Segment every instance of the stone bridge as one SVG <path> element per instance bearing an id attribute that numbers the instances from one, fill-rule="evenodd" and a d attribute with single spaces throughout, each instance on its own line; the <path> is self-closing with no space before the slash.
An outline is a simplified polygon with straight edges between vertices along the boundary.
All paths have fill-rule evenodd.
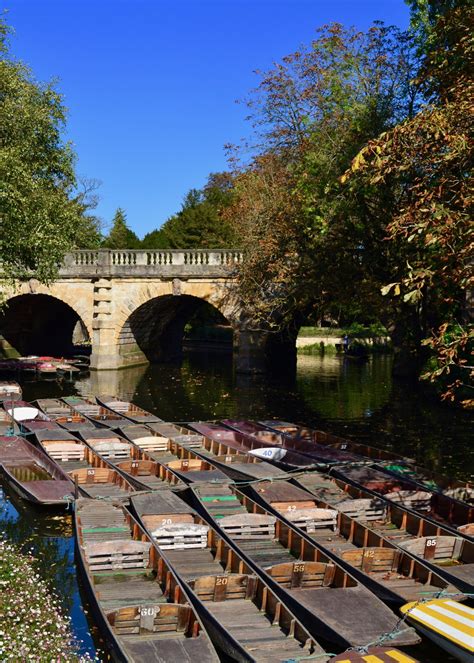
<path id="1" fill-rule="evenodd" d="M 7 304 L 0 317 L 0 332 L 4 348 L 14 347 L 21 354 L 63 354 L 75 346 L 91 344 L 91 367 L 98 370 L 113 369 L 155 361 L 173 360 L 180 356 L 185 325 L 201 306 L 211 306 L 219 312 L 223 323 L 232 326 L 235 365 L 239 372 L 257 372 L 265 370 L 270 354 L 268 348 L 280 346 L 261 331 L 252 330 L 232 298 L 232 287 L 236 269 L 242 260 L 242 253 L 233 250 L 83 250 L 67 254 L 56 281 L 47 287 L 32 278 L 13 287 L 4 284 L 1 289 Z"/>

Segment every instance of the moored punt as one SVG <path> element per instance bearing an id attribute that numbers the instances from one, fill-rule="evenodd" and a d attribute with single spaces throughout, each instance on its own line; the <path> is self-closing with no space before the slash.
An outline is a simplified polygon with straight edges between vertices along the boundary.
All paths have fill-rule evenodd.
<path id="1" fill-rule="evenodd" d="M 401 608 L 401 612 L 414 627 L 459 661 L 470 663 L 474 660 L 474 610 L 470 607 L 446 598 L 439 598 L 422 603 L 410 602 Z"/>
<path id="2" fill-rule="evenodd" d="M 22 391 L 20 385 L 16 382 L 10 382 L 0 381 L 0 401 L 11 400 L 20 400 L 22 396 Z"/>
<path id="3" fill-rule="evenodd" d="M 232 479 L 237 481 L 249 478 L 254 479 L 260 479 L 274 477 L 285 477 L 286 475 L 284 471 L 254 455 L 239 450 L 220 441 L 218 442 L 202 435 L 193 434 L 192 430 L 172 424 L 157 425 L 154 430 L 161 431 L 188 451 L 184 451 L 184 457 L 194 458 L 199 457 L 210 459 L 213 464 Z"/>
<path id="4" fill-rule="evenodd" d="M 49 418 L 62 427 L 68 430 L 78 430 L 82 428 L 90 428 L 96 426 L 97 424 L 88 419 L 68 405 L 58 399 L 39 399 L 31 404 L 35 406 Z"/>
<path id="5" fill-rule="evenodd" d="M 124 401 L 112 396 L 98 396 L 96 399 L 98 403 L 116 413 L 121 415 L 134 423 L 141 424 L 160 422 L 164 421 L 163 420 L 149 412 L 129 401 Z"/>
<path id="6" fill-rule="evenodd" d="M 3 475 L 7 484 L 23 498 L 37 505 L 49 507 L 65 507 L 74 497 L 73 492 L 74 486 L 68 475 L 55 463 L 42 452 L 25 439 L 15 436 L 0 437 L 0 471 Z"/>
<path id="7" fill-rule="evenodd" d="M 294 439 L 307 441 L 360 455 L 375 461 L 381 460 L 388 461 L 399 461 L 402 457 L 398 453 L 380 448 L 374 447 L 358 442 L 336 436 L 327 432 L 318 430 L 288 422 L 276 420 L 262 420 L 257 423 L 267 429 L 279 433 Z M 405 458 L 404 460 L 411 463 L 415 461 Z"/>
<path id="8" fill-rule="evenodd" d="M 283 520 L 279 516 L 253 501 L 235 486 L 221 486 L 218 491 L 212 484 L 197 484 L 192 486 L 193 504 L 206 519 L 216 524 L 237 549 L 245 555 L 257 571 L 273 581 L 275 590 L 299 617 L 316 638 L 316 633 L 322 633 L 323 637 L 341 647 L 362 646 L 379 638 L 384 634 L 397 628 L 398 621 L 394 613 L 362 584 L 334 558 L 329 556 L 314 542 L 309 539 L 292 524 Z M 419 640 L 413 631 L 402 628 L 400 633 L 394 634 L 392 642 L 397 645 L 415 645 Z"/>
<path id="9" fill-rule="evenodd" d="M 334 476 L 340 476 L 347 481 L 354 483 L 396 502 L 422 513 L 427 513 L 435 519 L 455 527 L 469 523 L 474 521 L 474 505 L 470 505 L 438 492 L 434 492 L 422 487 L 415 482 L 382 472 L 376 468 L 364 466 L 366 467 L 340 467 L 333 472 Z"/>
<path id="10" fill-rule="evenodd" d="M 360 522 L 392 543 L 403 548 L 407 545 L 410 553 L 422 559 L 428 566 L 432 565 L 440 576 L 461 590 L 469 592 L 473 582 L 474 570 L 474 543 L 468 533 L 458 532 L 420 513 L 415 512 L 402 505 L 389 501 L 342 479 L 314 472 L 299 475 L 297 479 L 292 479 L 292 483 L 303 488 L 316 498 L 318 505 L 335 509 Z M 424 539 L 425 545 L 411 544 L 418 539 Z"/>
<path id="11" fill-rule="evenodd" d="M 220 442 L 241 452 L 250 453 L 270 462 L 285 470 L 306 469 L 310 469 L 321 465 L 305 455 L 279 447 L 273 447 L 249 436 L 244 435 L 219 424 L 197 422 L 193 422 L 188 425 L 194 430 L 207 438 L 216 442 Z M 321 466 L 326 466 L 323 462 Z"/>
<path id="12" fill-rule="evenodd" d="M 417 465 L 414 459 L 404 457 L 392 451 L 374 447 L 358 442 L 336 436 L 326 432 L 296 425 L 288 422 L 268 420 L 258 422 L 264 427 L 297 440 L 304 440 L 342 450 L 346 450 L 350 452 L 375 461 L 380 468 L 416 481 L 431 489 L 438 490 L 455 499 L 468 502 L 474 501 L 474 486 L 472 482 L 451 478 Z"/>
<path id="13" fill-rule="evenodd" d="M 147 663 L 154 660 L 167 661 L 185 661 L 191 663 L 217 663 L 218 657 L 206 631 L 189 599 L 189 595 L 157 548 L 146 533 L 134 519 L 118 505 L 80 498 L 76 503 L 75 513 L 76 547 L 78 564 L 86 582 L 86 587 L 98 626 L 113 655 L 114 660 L 137 663 Z"/>
<path id="14" fill-rule="evenodd" d="M 164 466 L 187 483 L 203 480 L 207 481 L 228 482 L 229 478 L 211 462 L 194 454 L 186 453 L 191 450 L 176 441 L 149 430 L 147 426 L 131 425 L 119 429 L 124 435 L 137 449 L 146 454 L 147 458 L 155 461 Z"/>
<path id="15" fill-rule="evenodd" d="M 327 660 L 323 650 L 276 595 L 265 581 L 256 576 L 244 557 L 221 536 L 216 529 L 202 518 L 182 500 L 170 491 L 138 496 L 130 503 L 147 530 L 161 549 L 180 579 L 187 583 L 221 627 L 221 635 L 225 640 L 229 635 L 238 642 L 251 661 L 285 661 L 315 656 L 322 660 Z"/>
<path id="16" fill-rule="evenodd" d="M 89 399 L 74 396 L 70 397 L 64 397 L 62 400 L 74 410 L 88 419 L 94 424 L 98 426 L 110 428 L 116 428 L 121 425 L 127 423 L 127 419 L 103 406 Z"/>
<path id="17" fill-rule="evenodd" d="M 287 482 L 270 483 L 260 482 L 251 485 L 246 491 L 265 507 L 273 511 L 303 531 L 310 539 L 350 567 L 351 573 L 379 597 L 393 608 L 401 607 L 406 601 L 423 599 L 431 593 L 435 595 L 441 591 L 456 592 L 456 587 L 450 584 L 433 569 L 406 552 L 401 550 L 394 544 L 362 523 L 357 522 L 346 515 L 308 498 L 307 492 Z"/>
<path id="18" fill-rule="evenodd" d="M 75 436 L 65 430 L 60 429 L 56 430 L 40 430 L 35 433 L 36 440 L 44 452 L 61 467 L 64 472 L 77 484 L 80 492 L 92 498 L 127 499 L 131 492 L 136 490 L 137 486 L 133 484 L 108 462 Z"/>
<path id="19" fill-rule="evenodd" d="M 301 439 L 295 440 L 290 437 L 277 432 L 271 431 L 256 422 L 226 419 L 221 422 L 230 429 L 235 430 L 243 435 L 261 442 L 266 446 L 275 447 L 294 451 L 307 456 L 315 462 L 324 463 L 328 465 L 337 465 L 346 463 L 361 462 L 366 462 L 362 457 L 344 450 L 331 448 Z"/>

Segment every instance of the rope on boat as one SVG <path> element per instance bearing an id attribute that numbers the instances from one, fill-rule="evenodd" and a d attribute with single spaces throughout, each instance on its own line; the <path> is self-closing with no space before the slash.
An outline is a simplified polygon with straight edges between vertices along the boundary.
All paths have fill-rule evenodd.
<path id="1" fill-rule="evenodd" d="M 366 644 L 347 648 L 343 653 L 354 651 L 361 654 L 367 654 L 371 647 L 383 645 L 385 642 L 393 640 L 399 635 L 403 634 L 404 630 L 400 628 L 405 622 L 410 613 L 421 604 L 436 598 L 460 597 L 473 598 L 474 594 L 460 591 L 458 592 L 449 592 L 443 589 L 437 592 L 423 592 L 423 594 L 432 595 L 425 598 L 420 598 L 398 621 L 392 631 L 385 633 L 375 640 Z M 326 652 L 323 654 L 316 654 L 288 659 L 284 663 L 296 663 L 307 660 L 315 660 L 324 656 L 331 658 L 340 655 L 332 653 Z"/>

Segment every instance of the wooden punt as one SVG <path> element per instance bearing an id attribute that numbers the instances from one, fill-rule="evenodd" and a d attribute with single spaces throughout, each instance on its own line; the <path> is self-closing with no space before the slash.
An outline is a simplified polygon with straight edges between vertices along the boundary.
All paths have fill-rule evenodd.
<path id="1" fill-rule="evenodd" d="M 414 627 L 451 655 L 457 660 L 470 663 L 474 660 L 474 610 L 470 607 L 449 599 L 436 599 L 420 604 L 411 602 L 402 607 L 401 612 Z"/>
<path id="2" fill-rule="evenodd" d="M 36 448 L 28 441 L 18 436 L 2 436 L 0 440 L 0 470 L 7 484 L 11 488 L 24 499 L 36 505 L 48 507 L 66 507 L 74 498 L 74 484 L 66 473 L 40 450 Z"/>
<path id="3" fill-rule="evenodd" d="M 293 525 L 254 501 L 233 485 L 216 485 L 201 483 L 191 486 L 193 504 L 202 516 L 219 528 L 237 550 L 247 558 L 256 571 L 264 575 L 267 582 L 272 582 L 275 590 L 303 622 L 313 635 L 324 639 L 340 647 L 361 646 L 396 628 L 398 621 L 394 613 L 337 561 Z M 395 645 L 408 645 L 420 642 L 413 630 L 404 630 L 392 640 Z"/>
<path id="4" fill-rule="evenodd" d="M 61 429 L 56 430 L 40 430 L 35 433 L 35 437 L 40 447 L 77 485 L 80 492 L 92 498 L 109 499 L 128 499 L 129 495 L 138 488 L 143 489 L 144 485 L 137 487 L 108 462 L 82 441 L 69 432 Z"/>
<path id="5" fill-rule="evenodd" d="M 401 550 L 394 544 L 362 523 L 356 521 L 345 514 L 330 508 L 316 500 L 308 500 L 308 493 L 288 482 L 260 482 L 249 486 L 246 491 L 266 508 L 270 509 L 303 531 L 310 539 L 351 568 L 351 573 L 392 608 L 398 608 L 408 601 L 416 600 L 437 594 L 441 591 L 456 592 L 456 587 L 450 584 L 432 568 L 415 558 L 405 550 Z"/>
<path id="6" fill-rule="evenodd" d="M 265 446 L 274 447 L 291 450 L 309 457 L 315 462 L 323 463 L 329 466 L 364 461 L 362 457 L 344 450 L 331 448 L 301 439 L 296 440 L 290 437 L 277 432 L 271 431 L 256 422 L 226 419 L 220 422 L 225 426 L 242 434 L 263 443 Z"/>
<path id="7" fill-rule="evenodd" d="M 82 428 L 90 428 L 99 425 L 87 418 L 59 399 L 39 399 L 31 403 L 35 406 L 50 419 L 66 430 L 78 430 Z"/>
<path id="8" fill-rule="evenodd" d="M 20 386 L 17 382 L 4 381 L 0 381 L 0 401 L 10 400 L 20 400 L 22 396 L 22 390 Z"/>
<path id="9" fill-rule="evenodd" d="M 120 434 L 109 430 L 90 430 L 79 432 L 79 436 L 92 449 L 113 466 L 123 475 L 139 490 L 152 490 L 169 489 L 171 485 L 181 489 L 187 485 L 182 481 L 177 473 L 163 464 L 157 461 L 147 452 L 143 450 Z"/>
<path id="10" fill-rule="evenodd" d="M 113 396 L 98 396 L 96 399 L 98 403 L 118 414 L 135 423 L 140 424 L 162 422 L 163 420 L 149 412 L 129 401 L 121 400 Z"/>
<path id="11" fill-rule="evenodd" d="M 114 429 L 123 424 L 127 424 L 127 419 L 107 408 L 89 399 L 72 396 L 70 397 L 63 397 L 63 402 L 72 407 L 75 412 L 90 420 L 93 424 Z"/>
<path id="12" fill-rule="evenodd" d="M 364 466 L 365 467 L 341 467 L 333 471 L 334 476 L 340 476 L 347 481 L 357 484 L 389 499 L 407 506 L 419 512 L 429 513 L 435 519 L 455 527 L 474 522 L 474 506 L 457 500 L 444 494 L 424 488 L 413 481 L 385 473 L 376 468 Z"/>
<path id="13" fill-rule="evenodd" d="M 335 509 L 360 522 L 399 547 L 410 545 L 408 549 L 411 554 L 419 557 L 428 565 L 433 567 L 439 575 L 462 591 L 469 592 L 474 580 L 474 542 L 467 532 L 457 531 L 440 523 L 426 515 L 414 512 L 405 506 L 387 500 L 342 479 L 314 472 L 301 475 L 290 481 L 315 496 L 319 505 Z M 421 546 L 410 543 L 418 539 L 424 539 L 425 544 Z M 425 545 L 429 539 L 431 546 Z"/>
<path id="14" fill-rule="evenodd" d="M 154 660 L 217 663 L 218 656 L 189 598 L 189 594 L 146 533 L 129 513 L 116 504 L 79 499 L 75 507 L 76 554 L 96 622 L 113 656 L 113 660 L 130 663 L 147 663 Z"/>
<path id="15" fill-rule="evenodd" d="M 188 424 L 192 429 L 207 438 L 216 442 L 222 442 L 228 446 L 242 452 L 249 453 L 268 461 L 285 470 L 310 469 L 317 467 L 326 467 L 326 463 L 317 463 L 307 456 L 290 450 L 279 447 L 273 447 L 249 436 L 244 435 L 236 431 L 219 424 L 197 422 L 193 422 Z"/>
<path id="16" fill-rule="evenodd" d="M 243 556 L 222 537 L 214 527 L 200 516 L 175 494 L 164 492 L 138 496 L 130 504 L 179 577 L 191 588 L 214 618 L 221 624 L 223 637 L 232 636 L 252 661 L 285 661 L 315 656 L 328 661 L 323 649 L 272 590 L 269 584 L 256 575 Z"/>
<path id="17" fill-rule="evenodd" d="M 167 436 L 184 448 L 191 450 L 185 452 L 185 456 L 191 458 L 202 457 L 211 460 L 214 465 L 233 480 L 258 479 L 273 477 L 286 477 L 285 471 L 253 455 L 243 452 L 220 441 L 216 441 L 196 433 L 186 427 L 165 423 L 156 425 L 153 430 Z"/>
<path id="18" fill-rule="evenodd" d="M 449 477 L 417 465 L 414 459 L 404 457 L 392 451 L 374 447 L 358 442 L 336 436 L 326 432 L 296 425 L 288 422 L 268 420 L 258 422 L 264 427 L 294 439 L 302 439 L 319 444 L 346 451 L 374 460 L 381 469 L 412 479 L 429 488 L 437 490 L 455 499 L 469 503 L 474 502 L 474 483 Z"/>
<path id="19" fill-rule="evenodd" d="M 268 430 L 277 432 L 294 439 L 301 439 L 307 441 L 345 451 L 368 458 L 375 461 L 399 461 L 403 459 L 398 453 L 383 449 L 374 447 L 347 439 L 322 431 L 300 426 L 290 422 L 275 420 L 265 420 L 257 422 L 262 426 Z M 413 459 L 403 458 L 407 462 L 414 463 Z"/>
<path id="20" fill-rule="evenodd" d="M 187 483 L 204 480 L 222 482 L 230 481 L 226 474 L 209 461 L 195 454 L 192 455 L 186 452 L 191 449 L 182 445 L 175 440 L 163 436 L 143 426 L 135 425 L 119 428 L 124 435 L 137 449 L 146 454 L 148 459 L 151 459 L 164 466 Z"/>

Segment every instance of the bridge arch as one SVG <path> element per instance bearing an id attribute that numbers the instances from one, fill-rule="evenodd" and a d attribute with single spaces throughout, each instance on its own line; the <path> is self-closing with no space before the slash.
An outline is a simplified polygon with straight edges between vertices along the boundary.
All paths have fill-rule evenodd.
<path id="1" fill-rule="evenodd" d="M 0 333 L 4 340 L 4 346 L 10 346 L 21 355 L 35 354 L 42 355 L 65 356 L 81 350 L 90 345 L 91 335 L 87 325 L 76 308 L 62 299 L 49 294 L 33 292 L 19 292 L 7 298 L 4 306 L 0 312 Z"/>
<path id="2" fill-rule="evenodd" d="M 216 305 L 205 298 L 190 294 L 175 294 L 169 293 L 154 297 L 139 305 L 126 319 L 119 331 L 117 339 L 118 349 L 122 362 L 126 364 L 137 363 L 141 361 L 160 362 L 175 361 L 181 359 L 186 325 L 198 316 L 204 319 L 208 316 L 217 327 L 218 331 L 232 330 L 231 322 Z M 222 343 L 214 343 L 214 347 L 225 347 L 224 334 L 222 334 Z M 226 334 L 228 347 L 231 347 L 232 334 Z M 211 342 L 207 347 L 212 348 Z"/>

